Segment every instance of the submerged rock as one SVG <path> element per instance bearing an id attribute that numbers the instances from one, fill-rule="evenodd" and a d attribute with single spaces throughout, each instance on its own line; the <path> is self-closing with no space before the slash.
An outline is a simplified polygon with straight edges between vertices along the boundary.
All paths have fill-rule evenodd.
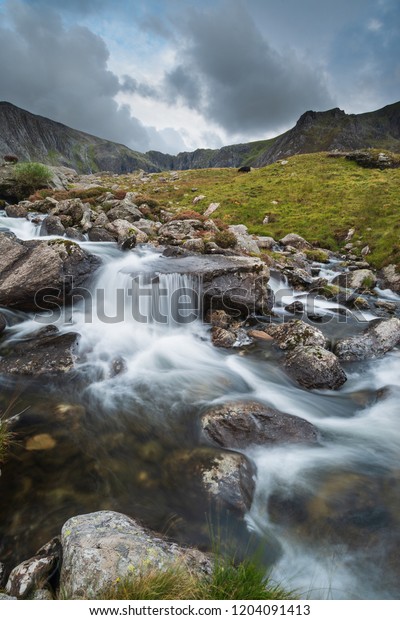
<path id="1" fill-rule="evenodd" d="M 223 447 L 233 449 L 244 449 L 251 445 L 260 445 L 282 443 L 316 442 L 318 438 L 318 431 L 313 425 L 302 418 L 278 411 L 260 403 L 251 401 L 245 402 L 230 402 L 215 406 L 204 414 L 201 419 L 201 424 L 203 435 L 214 444 Z"/>
<path id="2" fill-rule="evenodd" d="M 64 303 L 72 296 L 74 288 L 84 284 L 98 267 L 101 263 L 100 259 L 88 253 L 76 244 L 68 240 L 32 241 L 22 241 L 13 236 L 6 233 L 0 233 L 0 254 L 2 258 L 2 268 L 0 274 L 0 304 L 7 307 L 30 311 L 35 311 L 56 306 Z"/>
<path id="3" fill-rule="evenodd" d="M 56 326 L 47 326 L 21 340 L 12 342 L 12 347 L 6 341 L 0 350 L 0 373 L 15 375 L 40 376 L 45 375 L 56 375 L 65 373 L 73 369 L 77 358 L 76 352 L 79 338 L 79 334 L 75 333 L 60 334 Z"/>
<path id="4" fill-rule="evenodd" d="M 145 574 L 154 569 L 161 571 L 178 565 L 193 573 L 204 574 L 211 572 L 211 564 L 208 556 L 195 549 L 182 547 L 163 538 L 147 530 L 130 517 L 111 511 L 100 511 L 71 518 L 63 526 L 61 539 L 63 558 L 60 581 L 60 588 L 67 599 L 78 599 L 99 598 L 104 589 L 114 586 L 119 580 L 134 575 Z"/>
<path id="5" fill-rule="evenodd" d="M 285 368 L 290 375 L 303 387 L 310 389 L 337 389 L 343 385 L 347 379 L 345 374 L 339 363 L 338 359 L 332 352 L 328 351 L 320 346 L 304 346 L 300 345 L 289 351 L 285 358 L 284 363 Z"/>
<path id="6" fill-rule="evenodd" d="M 394 317 L 387 320 L 375 321 L 370 325 L 364 333 L 345 339 L 338 341 L 334 347 L 334 351 L 338 358 L 344 361 L 356 361 L 381 357 L 400 343 L 400 319 Z"/>

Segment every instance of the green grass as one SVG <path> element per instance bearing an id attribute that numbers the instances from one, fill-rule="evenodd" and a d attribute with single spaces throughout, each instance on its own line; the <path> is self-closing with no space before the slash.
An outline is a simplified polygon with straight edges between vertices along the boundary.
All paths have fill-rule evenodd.
<path id="1" fill-rule="evenodd" d="M 356 232 L 352 240 L 355 245 L 355 253 L 368 244 L 372 252 L 367 256 L 372 265 L 379 267 L 393 262 L 400 265 L 400 169 L 379 170 L 362 168 L 355 163 L 342 158 L 330 158 L 325 152 L 293 156 L 285 166 L 277 163 L 255 170 L 248 174 L 238 174 L 236 169 L 213 169 L 182 171 L 176 184 L 153 184 L 145 190 L 151 195 L 153 188 L 159 202 L 168 208 L 176 211 L 192 209 L 201 214 L 210 202 L 220 202 L 221 206 L 212 216 L 228 224 L 245 224 L 253 234 L 268 235 L 278 239 L 290 232 L 300 234 L 316 246 L 336 250 L 343 247 L 348 229 L 355 227 Z M 193 206 L 193 196 L 204 193 L 206 199 Z M 261 223 L 267 214 L 270 221 L 266 226 Z M 195 193 L 190 190 L 194 187 L 198 188 Z"/>
<path id="2" fill-rule="evenodd" d="M 100 597 L 105 600 L 288 600 L 294 598 L 294 594 L 283 589 L 266 579 L 264 570 L 251 562 L 244 562 L 236 566 L 227 562 L 217 561 L 211 576 L 200 576 L 186 570 L 180 565 L 174 565 L 163 571 L 154 569 L 143 573 L 139 573 L 120 581 L 103 592 Z"/>

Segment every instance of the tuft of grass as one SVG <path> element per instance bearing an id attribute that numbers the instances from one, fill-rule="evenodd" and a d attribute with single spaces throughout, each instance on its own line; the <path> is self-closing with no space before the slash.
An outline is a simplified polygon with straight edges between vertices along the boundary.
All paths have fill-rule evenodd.
<path id="1" fill-rule="evenodd" d="M 52 174 L 48 167 L 42 164 L 35 162 L 27 162 L 25 163 L 19 163 L 14 165 L 14 175 L 17 193 L 22 198 L 28 197 L 31 193 L 40 188 L 46 187 L 52 178 Z"/>
<path id="2" fill-rule="evenodd" d="M 0 419 L 0 463 L 3 463 L 6 459 L 8 453 L 8 449 L 10 445 L 12 439 L 12 435 L 7 429 L 7 427 L 4 421 Z"/>
<path id="3" fill-rule="evenodd" d="M 215 243 L 221 248 L 225 249 L 232 248 L 236 246 L 237 242 L 236 236 L 231 232 L 227 230 L 222 230 L 224 231 L 219 231 L 215 234 L 214 239 Z"/>
<path id="4" fill-rule="evenodd" d="M 103 591 L 100 598 L 107 600 L 288 600 L 294 598 L 294 593 L 285 590 L 277 585 L 271 583 L 265 576 L 265 570 L 253 563 L 246 561 L 235 566 L 232 562 L 218 560 L 215 564 L 211 575 L 200 575 L 190 572 L 181 565 L 173 565 L 163 570 L 153 569 L 149 571 L 136 573 L 125 579 L 121 580 Z"/>

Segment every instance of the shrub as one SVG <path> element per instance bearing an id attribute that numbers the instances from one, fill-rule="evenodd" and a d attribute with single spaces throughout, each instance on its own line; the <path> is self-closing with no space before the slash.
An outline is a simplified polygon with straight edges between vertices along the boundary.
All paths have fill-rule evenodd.
<path id="1" fill-rule="evenodd" d="M 38 189 L 47 186 L 52 177 L 52 173 L 47 167 L 42 164 L 33 162 L 15 164 L 15 170 L 14 175 L 17 193 L 22 197 L 26 197 L 28 196 Z"/>
<path id="2" fill-rule="evenodd" d="M 172 220 L 190 220 L 194 219 L 196 220 L 203 221 L 205 220 L 204 216 L 203 216 L 195 211 L 188 209 L 190 210 L 185 210 L 178 213 L 172 217 Z"/>
<path id="3" fill-rule="evenodd" d="M 231 248 L 235 247 L 237 242 L 235 235 L 230 231 L 226 230 L 224 231 L 220 231 L 215 234 L 214 239 L 215 243 L 220 247 L 224 249 Z"/>

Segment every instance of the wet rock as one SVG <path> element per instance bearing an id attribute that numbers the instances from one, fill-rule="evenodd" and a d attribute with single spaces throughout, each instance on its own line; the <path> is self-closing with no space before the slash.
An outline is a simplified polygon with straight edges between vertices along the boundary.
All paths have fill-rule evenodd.
<path id="1" fill-rule="evenodd" d="M 0 275 L 0 305 L 23 310 L 34 311 L 65 303 L 72 295 L 75 287 L 79 287 L 85 283 L 101 263 L 100 259 L 90 254 L 69 240 L 31 241 L 22 241 L 0 232 L 0 254 L 2 258 L 2 267 Z"/>
<path id="2" fill-rule="evenodd" d="M 303 314 L 305 308 L 303 303 L 299 301 L 296 301 L 292 303 L 285 306 L 285 310 L 290 313 L 295 314 L 300 313 L 298 314 Z"/>
<path id="3" fill-rule="evenodd" d="M 54 598 L 50 590 L 45 588 L 42 588 L 35 591 L 34 592 L 32 596 L 32 600 L 54 600 Z"/>
<path id="4" fill-rule="evenodd" d="M 278 325 L 272 324 L 265 326 L 265 330 L 269 335 L 273 337 L 281 350 L 289 351 L 299 346 L 314 346 L 326 348 L 327 344 L 326 338 L 320 330 L 297 319 Z"/>
<path id="5" fill-rule="evenodd" d="M 332 352 L 328 351 L 320 346 L 302 346 L 300 345 L 289 351 L 286 356 L 284 362 L 284 366 L 289 375 L 301 386 L 310 389 L 338 389 L 346 382 L 346 375 L 341 367 L 338 359 Z"/>
<path id="6" fill-rule="evenodd" d="M 115 242 L 117 238 L 116 233 L 115 236 L 103 228 L 101 227 L 94 227 L 88 231 L 88 236 L 89 240 L 95 242 Z"/>
<path id="7" fill-rule="evenodd" d="M 61 221 L 60 217 L 56 216 L 47 216 L 43 221 L 41 227 L 40 234 L 44 236 L 45 235 L 54 235 L 63 236 L 65 232 L 65 229 Z"/>
<path id="8" fill-rule="evenodd" d="M 332 284 L 345 288 L 361 292 L 372 289 L 377 284 L 377 279 L 374 273 L 369 269 L 356 269 L 356 270 L 337 275 L 332 281 Z"/>
<path id="9" fill-rule="evenodd" d="M 6 590 L 7 594 L 20 598 L 25 598 L 34 590 L 43 587 L 48 581 L 56 570 L 59 565 L 61 552 L 59 539 L 55 538 L 44 546 L 31 558 L 23 562 L 12 570 L 6 585 Z"/>
<path id="10" fill-rule="evenodd" d="M 400 293 L 400 273 L 396 265 L 390 264 L 382 269 L 381 273 L 382 285 L 384 289 L 388 288 L 392 290 L 397 293 Z"/>
<path id="11" fill-rule="evenodd" d="M 6 329 L 7 325 L 7 321 L 5 316 L 3 315 L 5 314 L 0 313 L 0 334 Z"/>
<path id="12" fill-rule="evenodd" d="M 209 311 L 206 316 L 205 320 L 209 323 L 214 327 L 218 327 L 223 329 L 227 329 L 232 323 L 232 317 L 227 313 L 223 310 L 216 310 L 214 311 Z"/>
<path id="13" fill-rule="evenodd" d="M 17 597 L 9 596 L 5 594 L 0 592 L 0 600 L 17 600 Z"/>
<path id="14" fill-rule="evenodd" d="M 335 354 L 343 361 L 356 361 L 381 357 L 400 343 L 400 321 L 397 317 L 385 320 L 375 321 L 368 327 L 364 333 L 345 339 L 339 340 L 334 347 Z"/>
<path id="15" fill-rule="evenodd" d="M 49 326 L 43 328 L 26 338 L 12 343 L 12 348 L 6 341 L 0 350 L 0 373 L 15 375 L 37 376 L 48 375 L 57 375 L 65 373 L 73 369 L 77 358 L 77 350 L 79 334 L 75 333 L 60 334 L 56 326 Z"/>
<path id="16" fill-rule="evenodd" d="M 256 240 L 250 235 L 249 235 L 247 227 L 243 225 L 232 225 L 227 229 L 235 236 L 236 240 L 236 249 L 246 254 L 260 254 L 260 249 L 258 245 Z"/>
<path id="17" fill-rule="evenodd" d="M 302 290 L 307 290 L 314 286 L 314 280 L 310 273 L 304 269 L 299 267 L 289 268 L 287 267 L 283 269 L 284 276 L 285 274 L 290 284 L 297 289 Z"/>
<path id="18" fill-rule="evenodd" d="M 157 222 L 150 220 L 145 219 L 141 219 L 135 222 L 135 228 L 136 228 L 144 233 L 148 236 L 153 236 L 157 235 L 158 230 L 161 226 L 159 222 Z"/>
<path id="19" fill-rule="evenodd" d="M 49 450 L 54 448 L 57 444 L 56 440 L 52 436 L 47 433 L 43 433 L 32 436 L 25 443 L 25 449 L 29 451 L 45 450 Z"/>
<path id="20" fill-rule="evenodd" d="M 389 313 L 393 313 L 395 312 L 397 308 L 397 304 L 393 302 L 381 300 L 379 300 L 375 302 L 375 306 L 376 308 L 384 310 Z M 0 329 L 1 331 L 1 326 Z"/>
<path id="21" fill-rule="evenodd" d="M 273 341 L 273 337 L 268 334 L 264 331 L 258 330 L 249 330 L 248 335 L 252 338 L 260 340 L 269 341 Z"/>
<path id="22" fill-rule="evenodd" d="M 250 508 L 255 486 L 254 480 L 255 470 L 253 463 L 240 453 L 221 451 L 209 448 L 197 448 L 193 450 L 179 450 L 172 453 L 164 462 L 163 468 L 166 490 L 171 484 L 175 489 L 178 482 L 181 495 L 178 499 L 186 504 L 187 510 L 193 511 L 193 515 L 198 515 L 199 509 L 203 510 L 207 504 L 228 510 L 241 516 Z"/>
<path id="23" fill-rule="evenodd" d="M 219 327 L 213 327 L 211 331 L 211 336 L 212 344 L 217 347 L 226 348 L 231 348 L 235 343 L 237 339 L 235 333 L 229 330 Z"/>
<path id="24" fill-rule="evenodd" d="M 121 245 L 121 249 L 124 251 L 128 251 L 133 249 L 135 248 L 137 243 L 137 239 L 135 235 L 132 235 L 126 239 L 125 240 Z"/>
<path id="25" fill-rule="evenodd" d="M 316 442 L 318 438 L 318 431 L 312 424 L 299 417 L 278 411 L 272 408 L 257 402 L 231 402 L 215 406 L 201 417 L 201 424 L 203 435 L 215 445 L 232 449 L 244 449 L 251 445 L 260 445 L 282 443 Z"/>
<path id="26" fill-rule="evenodd" d="M 74 228 L 70 227 L 67 227 L 65 231 L 65 236 L 70 239 L 72 240 L 79 241 L 86 241 L 84 234 Z"/>
<path id="27" fill-rule="evenodd" d="M 7 570 L 5 564 L 4 565 L 1 561 L 0 564 L 0 589 L 3 589 L 6 584 L 7 580 Z"/>
<path id="28" fill-rule="evenodd" d="M 310 249 L 311 245 L 303 238 L 299 235 L 291 233 L 280 239 L 280 244 L 284 246 L 291 246 L 297 249 Z"/>
<path id="29" fill-rule="evenodd" d="M 5 210 L 6 213 L 8 217 L 15 218 L 26 218 L 28 215 L 28 208 L 20 204 L 15 204 L 17 205 L 6 205 Z"/>
<path id="30" fill-rule="evenodd" d="M 143 574 L 154 569 L 165 570 L 178 564 L 192 572 L 202 574 L 211 572 L 209 557 L 197 550 L 182 547 L 163 538 L 145 529 L 134 520 L 124 515 L 109 511 L 101 511 L 71 518 L 63 525 L 61 538 L 63 553 L 63 561 L 60 580 L 60 589 L 67 599 L 78 599 L 99 598 L 103 590 L 112 586 L 120 580 L 133 575 Z"/>

